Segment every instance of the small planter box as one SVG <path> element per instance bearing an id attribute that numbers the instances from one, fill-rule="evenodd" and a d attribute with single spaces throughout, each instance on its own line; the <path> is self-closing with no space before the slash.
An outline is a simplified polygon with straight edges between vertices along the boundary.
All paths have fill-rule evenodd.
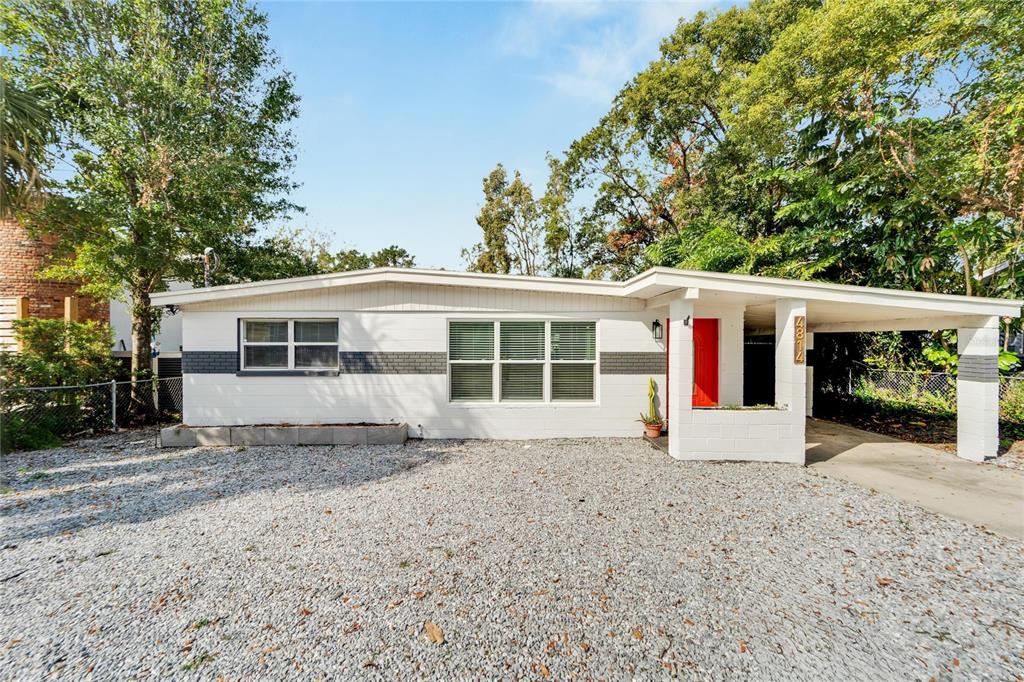
<path id="1" fill-rule="evenodd" d="M 267 425 L 245 426 L 191 427 L 184 424 L 160 429 L 160 447 L 226 446 L 237 445 L 370 445 L 403 444 L 408 438 L 407 424 L 347 424 L 292 426 Z"/>

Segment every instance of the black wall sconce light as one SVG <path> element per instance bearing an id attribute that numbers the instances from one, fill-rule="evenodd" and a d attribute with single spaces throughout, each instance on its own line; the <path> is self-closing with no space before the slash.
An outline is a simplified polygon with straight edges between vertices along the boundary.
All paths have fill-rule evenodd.
<path id="1" fill-rule="evenodd" d="M 652 324 L 652 332 L 654 340 L 661 340 L 663 337 L 663 327 L 659 320 L 655 319 Z"/>
<path id="2" fill-rule="evenodd" d="M 688 327 L 690 326 L 691 316 L 687 315 L 683 322 L 684 326 Z"/>

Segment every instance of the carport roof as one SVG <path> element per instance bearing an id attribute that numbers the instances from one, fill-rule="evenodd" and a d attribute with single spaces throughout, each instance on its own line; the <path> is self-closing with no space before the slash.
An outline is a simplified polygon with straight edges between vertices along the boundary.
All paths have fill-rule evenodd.
<path id="1" fill-rule="evenodd" d="M 157 293 L 150 298 L 154 306 L 181 305 L 346 286 L 393 283 L 497 289 L 572 294 L 585 294 L 644 299 L 650 309 L 666 305 L 671 298 L 681 295 L 696 301 L 741 304 L 747 306 L 747 327 L 772 327 L 774 318 L 774 301 L 778 299 L 801 299 L 807 301 L 809 329 L 816 331 L 854 331 L 862 329 L 902 329 L 955 327 L 993 317 L 1018 317 L 1023 301 L 951 295 L 711 272 L 693 271 L 657 267 L 621 282 L 459 272 L 405 268 L 384 268 Z"/>

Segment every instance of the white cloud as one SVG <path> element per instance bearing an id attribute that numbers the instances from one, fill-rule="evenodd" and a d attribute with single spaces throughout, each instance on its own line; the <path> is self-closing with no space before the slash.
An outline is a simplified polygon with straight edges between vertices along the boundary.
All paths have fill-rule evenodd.
<path id="1" fill-rule="evenodd" d="M 496 39 L 499 51 L 509 56 L 531 61 L 537 77 L 550 84 L 558 91 L 573 97 L 608 102 L 636 72 L 657 56 L 659 42 L 673 31 L 681 17 L 690 17 L 699 10 L 716 4 L 710 0 L 692 0 L 672 2 L 564 2 L 536 0 L 516 7 L 507 18 Z"/>
<path id="2" fill-rule="evenodd" d="M 597 2 L 581 2 L 537 0 L 515 5 L 513 11 L 508 15 L 497 36 L 498 49 L 505 54 L 529 57 L 539 56 L 551 42 L 558 39 L 575 25 L 589 21 L 607 12 L 610 8 L 609 3 Z"/>

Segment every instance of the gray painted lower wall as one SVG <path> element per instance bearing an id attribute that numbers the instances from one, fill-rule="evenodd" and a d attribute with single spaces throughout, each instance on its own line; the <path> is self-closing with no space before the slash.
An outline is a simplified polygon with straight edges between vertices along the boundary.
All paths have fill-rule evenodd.
<path id="1" fill-rule="evenodd" d="M 237 351 L 183 351 L 181 359 L 181 374 L 233 374 L 239 370 L 239 355 Z"/>
<path id="2" fill-rule="evenodd" d="M 994 355 L 974 355 L 964 354 L 959 357 L 958 366 L 958 377 L 970 381 L 990 383 L 999 381 L 998 358 Z"/>
<path id="3" fill-rule="evenodd" d="M 600 356 L 600 374 L 665 374 L 666 364 L 665 354 L 661 352 L 602 352 Z"/>
<path id="4" fill-rule="evenodd" d="M 447 354 L 443 352 L 376 352 L 342 351 L 339 355 L 340 374 L 447 374 Z"/>
<path id="5" fill-rule="evenodd" d="M 340 351 L 339 356 L 339 374 L 447 374 L 447 354 L 443 352 L 398 352 Z M 665 355 L 660 352 L 605 352 L 600 355 L 600 373 L 625 375 L 644 374 L 662 374 L 665 370 Z M 237 351 L 184 351 L 182 355 L 182 374 L 233 374 L 239 371 L 239 357 Z"/>
<path id="6" fill-rule="evenodd" d="M 364 352 L 342 351 L 339 355 L 339 373 L 344 374 L 445 374 L 447 370 L 447 354 L 443 352 Z M 182 355 L 182 374 L 233 374 L 239 371 L 239 356 L 237 351 L 184 351 Z"/>

